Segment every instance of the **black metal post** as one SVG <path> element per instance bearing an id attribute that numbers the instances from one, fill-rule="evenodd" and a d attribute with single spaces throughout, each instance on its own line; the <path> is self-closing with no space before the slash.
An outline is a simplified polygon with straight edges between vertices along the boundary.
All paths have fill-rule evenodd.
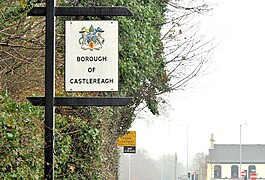
<path id="1" fill-rule="evenodd" d="M 44 151 L 45 155 L 45 170 L 44 179 L 51 180 L 55 179 L 54 178 L 54 166 L 53 168 L 54 160 L 54 156 L 53 152 L 54 146 L 54 95 L 54 91 L 55 57 L 55 7 L 55 0 L 46 0 L 46 39 L 45 62 L 45 147 Z"/>

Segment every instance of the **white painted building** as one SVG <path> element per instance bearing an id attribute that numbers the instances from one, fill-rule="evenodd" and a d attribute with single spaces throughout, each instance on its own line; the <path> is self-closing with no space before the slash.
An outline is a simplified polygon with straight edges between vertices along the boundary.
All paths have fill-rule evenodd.
<path id="1" fill-rule="evenodd" d="M 207 180 L 212 180 L 231 179 L 235 180 L 240 178 L 240 144 L 214 144 L 213 136 L 211 139 L 211 146 L 209 150 L 209 153 L 207 157 Z M 257 180 L 265 180 L 265 144 L 241 144 L 241 171 L 245 171 L 247 175 L 247 179 L 249 179 L 251 172 L 256 171 L 257 175 Z"/>

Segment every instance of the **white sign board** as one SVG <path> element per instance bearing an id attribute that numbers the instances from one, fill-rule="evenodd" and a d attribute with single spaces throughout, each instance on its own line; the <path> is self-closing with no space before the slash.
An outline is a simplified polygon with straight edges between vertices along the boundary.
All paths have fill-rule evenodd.
<path id="1" fill-rule="evenodd" d="M 65 91 L 118 91 L 118 21 L 66 21 L 65 26 Z"/>

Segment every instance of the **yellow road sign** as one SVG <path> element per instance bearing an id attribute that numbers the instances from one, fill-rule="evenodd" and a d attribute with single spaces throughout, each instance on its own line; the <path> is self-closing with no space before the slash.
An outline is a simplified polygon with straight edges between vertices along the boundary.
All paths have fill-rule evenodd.
<path id="1" fill-rule="evenodd" d="M 118 138 L 117 141 L 117 146 L 136 146 L 136 131 L 129 131 L 128 133 L 123 136 Z"/>

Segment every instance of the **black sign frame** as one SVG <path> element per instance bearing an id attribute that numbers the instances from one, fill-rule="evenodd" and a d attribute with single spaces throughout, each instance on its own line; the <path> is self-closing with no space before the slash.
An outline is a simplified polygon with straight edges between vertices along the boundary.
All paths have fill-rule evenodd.
<path id="1" fill-rule="evenodd" d="M 132 99 L 131 97 L 121 98 L 117 97 L 105 98 L 90 98 L 84 97 L 80 98 L 72 97 L 55 97 L 55 79 L 54 81 L 55 73 L 55 16 L 123 16 L 133 16 L 133 13 L 126 7 L 55 7 L 55 0 L 46 0 L 46 7 L 35 7 L 29 11 L 28 16 L 46 16 L 46 23 L 45 46 L 46 44 L 45 53 L 45 97 L 27 97 L 27 99 L 35 105 L 41 105 L 45 106 L 45 142 L 44 155 L 45 153 L 44 162 L 44 179 L 50 180 L 54 180 L 54 130 L 55 118 L 54 114 L 55 110 L 54 106 L 124 106 L 128 104 Z"/>

